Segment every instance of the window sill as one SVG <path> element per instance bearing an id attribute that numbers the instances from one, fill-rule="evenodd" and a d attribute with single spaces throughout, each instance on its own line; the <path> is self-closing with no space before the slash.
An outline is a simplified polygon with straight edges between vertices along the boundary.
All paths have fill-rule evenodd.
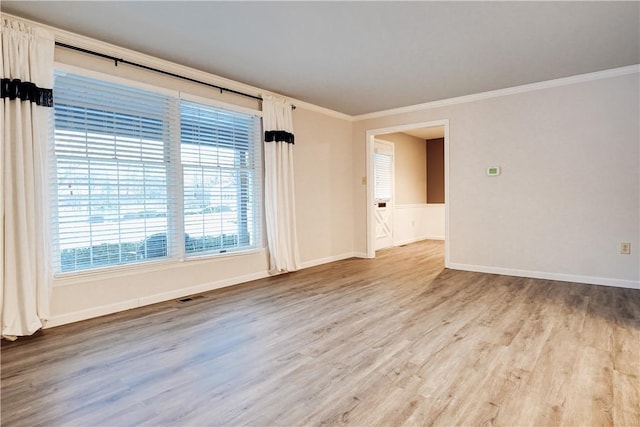
<path id="1" fill-rule="evenodd" d="M 54 275 L 53 279 L 53 287 L 59 287 L 73 285 L 90 281 L 101 280 L 119 277 L 123 277 L 148 273 L 171 269 L 190 264 L 213 262 L 226 258 L 248 256 L 260 254 L 266 254 L 266 248 L 257 248 L 247 250 L 222 253 L 212 253 L 180 259 L 173 258 L 134 264 L 117 265 L 92 269 L 60 273 Z"/>
<path id="2" fill-rule="evenodd" d="M 265 251 L 264 247 L 244 250 L 234 251 L 218 253 L 204 253 L 200 255 L 195 255 L 186 257 L 180 261 L 190 263 L 191 262 L 207 260 L 222 258 L 233 257 L 243 255 L 255 254 L 256 253 L 263 252 Z"/>

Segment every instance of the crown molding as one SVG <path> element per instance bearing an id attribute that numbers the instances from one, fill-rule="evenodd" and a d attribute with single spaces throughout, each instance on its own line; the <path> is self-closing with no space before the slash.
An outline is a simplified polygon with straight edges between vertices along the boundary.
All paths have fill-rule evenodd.
<path id="1" fill-rule="evenodd" d="M 430 109 L 439 108 L 452 105 L 474 102 L 494 98 L 563 86 L 586 82 L 636 73 L 640 73 L 640 64 L 628 66 L 595 72 L 583 74 L 551 80 L 518 86 L 490 91 L 419 104 L 353 116 L 353 121 L 359 121 L 401 114 L 405 114 Z"/>
<path id="2" fill-rule="evenodd" d="M 350 122 L 355 122 L 354 116 L 353 116 L 333 110 L 313 104 L 303 101 L 302 101 L 289 98 L 296 107 L 315 112 L 331 117 L 343 120 Z"/>

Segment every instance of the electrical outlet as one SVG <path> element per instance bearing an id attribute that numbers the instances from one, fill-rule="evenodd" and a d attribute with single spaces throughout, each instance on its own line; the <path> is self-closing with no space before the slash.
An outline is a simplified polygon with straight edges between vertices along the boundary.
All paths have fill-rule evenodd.
<path id="1" fill-rule="evenodd" d="M 621 242 L 620 245 L 620 253 L 623 254 L 630 254 L 630 243 L 628 242 Z"/>

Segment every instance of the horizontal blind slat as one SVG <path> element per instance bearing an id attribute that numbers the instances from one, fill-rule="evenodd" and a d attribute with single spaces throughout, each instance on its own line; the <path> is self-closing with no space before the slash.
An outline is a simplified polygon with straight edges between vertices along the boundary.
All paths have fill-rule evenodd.
<path id="1" fill-rule="evenodd" d="M 150 238 L 158 235 L 166 237 L 169 230 L 168 214 L 170 175 L 167 170 L 170 153 L 168 147 L 173 129 L 177 129 L 176 101 L 166 96 L 134 88 L 70 74 L 56 73 L 54 88 L 54 116 L 55 196 L 54 221 L 57 270 L 63 272 L 118 264 L 144 261 L 151 256 L 167 256 L 166 242 L 149 249 Z"/>
<path id="2" fill-rule="evenodd" d="M 223 252 L 260 246 L 262 233 L 259 213 L 261 208 L 260 178 L 259 167 L 255 159 L 259 157 L 259 118 L 250 114 L 227 111 L 219 108 L 183 101 L 181 105 L 181 160 L 183 167 L 184 201 L 184 230 L 191 238 L 191 245 L 186 248 L 187 256 L 210 252 Z"/>
<path id="3" fill-rule="evenodd" d="M 54 114 L 55 120 L 53 157 L 55 174 L 51 187 L 55 206 L 52 215 L 57 272 L 72 271 L 119 264 L 141 262 L 153 258 L 174 256 L 184 251 L 187 256 L 259 247 L 261 243 L 261 207 L 260 118 L 254 115 L 182 101 L 165 95 L 66 73 L 56 73 L 54 88 Z M 181 156 L 184 169 L 181 184 L 176 178 L 172 155 Z M 184 239 L 173 229 L 175 217 L 183 219 Z M 171 141 L 181 140 L 180 149 L 171 148 Z M 184 211 L 178 215 L 176 208 L 184 205 Z"/>

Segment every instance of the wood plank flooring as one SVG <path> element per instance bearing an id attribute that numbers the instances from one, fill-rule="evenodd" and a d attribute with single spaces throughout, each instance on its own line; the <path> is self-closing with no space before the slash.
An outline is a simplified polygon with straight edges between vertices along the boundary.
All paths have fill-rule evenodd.
<path id="1" fill-rule="evenodd" d="M 640 426 L 640 291 L 447 270 L 443 269 L 443 242 L 426 241 L 384 251 L 374 260 L 350 259 L 208 293 L 186 304 L 172 301 L 44 331 L 33 337 L 1 344 L 1 426 L 201 426 L 208 425 L 293 426 L 302 425 L 397 426 L 401 425 L 536 426 Z"/>

